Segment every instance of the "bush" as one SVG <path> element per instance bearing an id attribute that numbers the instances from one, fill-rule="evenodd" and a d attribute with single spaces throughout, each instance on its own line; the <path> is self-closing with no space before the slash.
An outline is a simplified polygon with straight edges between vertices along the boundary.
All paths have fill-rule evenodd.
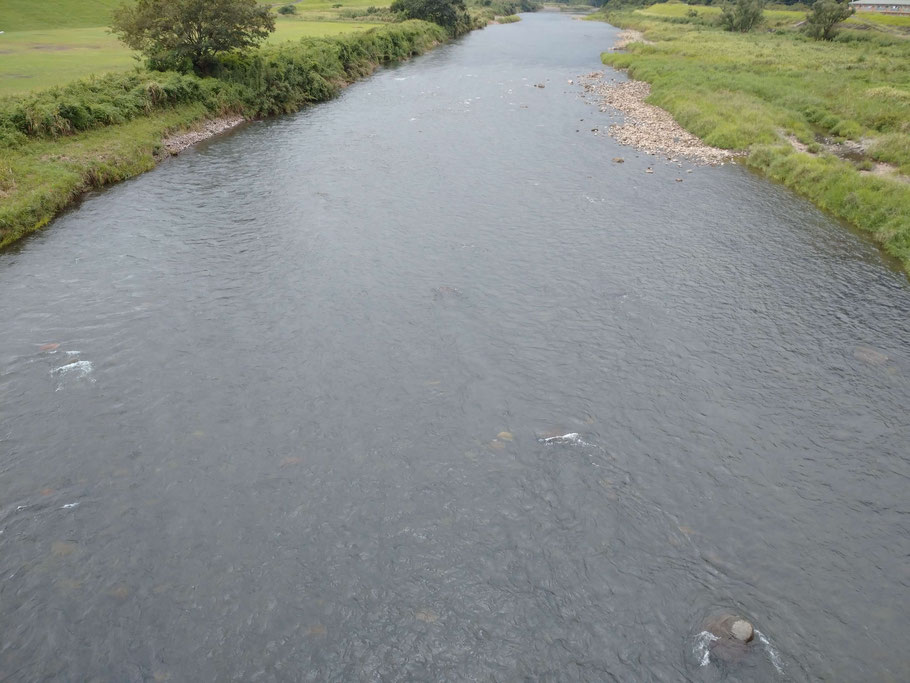
<path id="1" fill-rule="evenodd" d="M 277 10 L 279 14 L 284 15 L 292 15 L 297 13 L 297 9 L 295 5 L 291 4 L 281 6 L 278 10 Z"/>
<path id="2" fill-rule="evenodd" d="M 812 6 L 812 10 L 806 17 L 806 21 L 803 30 L 808 36 L 818 40 L 833 40 L 837 34 L 836 26 L 851 16 L 856 10 L 848 4 L 848 0 L 817 0 Z"/>
<path id="3" fill-rule="evenodd" d="M 418 19 L 435 23 L 448 30 L 451 35 L 456 36 L 470 30 L 472 23 L 468 14 L 463 0 L 395 0 L 389 9 L 406 19 Z"/>
<path id="4" fill-rule="evenodd" d="M 114 10 L 112 30 L 127 46 L 144 54 L 154 68 L 165 68 L 183 71 L 190 65 L 199 74 L 208 74 L 219 55 L 234 50 L 253 47 L 263 40 L 275 27 L 274 18 L 269 9 L 252 0 L 135 0 L 135 2 L 126 2 Z"/>
<path id="5" fill-rule="evenodd" d="M 764 0 L 735 0 L 735 3 L 725 3 L 722 9 L 721 18 L 721 24 L 727 31 L 748 32 L 762 23 L 763 19 Z"/>

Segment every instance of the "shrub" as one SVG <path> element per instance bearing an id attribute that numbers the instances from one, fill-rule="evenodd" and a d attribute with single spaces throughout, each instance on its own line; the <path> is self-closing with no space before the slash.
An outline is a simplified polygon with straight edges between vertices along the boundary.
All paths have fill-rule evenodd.
<path id="1" fill-rule="evenodd" d="M 297 9 L 295 5 L 291 4 L 281 6 L 278 10 L 277 10 L 279 14 L 284 15 L 292 15 L 297 13 Z"/>
<path id="2" fill-rule="evenodd" d="M 233 50 L 249 48 L 261 42 L 275 28 L 274 19 L 268 8 L 258 4 L 255 0 L 138 0 L 122 4 L 114 10 L 112 30 L 127 46 L 144 54 L 153 68 L 171 68 L 184 71 L 189 64 L 199 74 L 209 73 L 218 55 Z"/>
<path id="3" fill-rule="evenodd" d="M 808 36 L 818 40 L 833 40 L 837 34 L 836 26 L 851 16 L 856 10 L 848 4 L 848 0 L 817 0 L 812 6 L 812 10 L 806 17 L 806 21 L 802 29 Z"/>
<path id="4" fill-rule="evenodd" d="M 405 19 L 419 19 L 435 23 L 448 30 L 451 35 L 459 35 L 470 29 L 471 21 L 467 14 L 466 7 L 463 0 L 394 0 L 390 8 L 394 12 L 398 13 Z"/>
<path id="5" fill-rule="evenodd" d="M 763 19 L 764 0 L 736 0 L 732 3 L 725 3 L 723 7 L 720 20 L 723 27 L 729 31 L 748 32 L 762 23 Z"/>

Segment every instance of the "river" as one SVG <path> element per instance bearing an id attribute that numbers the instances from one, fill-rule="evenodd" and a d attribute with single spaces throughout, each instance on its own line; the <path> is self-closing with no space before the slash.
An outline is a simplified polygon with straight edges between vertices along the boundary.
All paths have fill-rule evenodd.
<path id="1" fill-rule="evenodd" d="M 570 80 L 595 69 L 618 30 L 552 12 L 485 29 L 354 85 L 331 102 L 214 138 L 132 180 L 95 194 L 0 258 L 0 680 L 237 681 L 326 680 L 908 680 L 908 445 L 910 441 L 910 286 L 873 246 L 789 191 L 734 165 L 710 168 L 659 162 L 591 132 L 615 119 L 584 102 Z M 705 618 L 726 611 L 746 616 L 763 635 L 740 662 L 702 661 L 698 635 Z"/>

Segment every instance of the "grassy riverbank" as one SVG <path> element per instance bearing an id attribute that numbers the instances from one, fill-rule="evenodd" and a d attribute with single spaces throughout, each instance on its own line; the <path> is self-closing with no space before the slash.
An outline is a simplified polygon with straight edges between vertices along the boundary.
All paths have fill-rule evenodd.
<path id="1" fill-rule="evenodd" d="M 819 42 L 804 37 L 794 26 L 805 14 L 786 10 L 770 12 L 766 22 L 775 27 L 747 34 L 723 32 L 715 23 L 716 8 L 666 4 L 640 10 L 614 12 L 598 17 L 621 27 L 641 30 L 650 44 L 632 43 L 625 52 L 605 52 L 603 62 L 629 71 L 633 77 L 650 83 L 653 91 L 648 101 L 669 111 L 683 127 L 713 146 L 747 151 L 746 163 L 799 192 L 826 210 L 868 233 L 910 270 L 910 110 L 910 39 L 899 34 L 901 22 L 886 24 L 886 30 L 876 30 L 867 15 L 861 16 L 863 30 L 844 30 L 835 42 Z"/>
<path id="2" fill-rule="evenodd" d="M 89 27 L 62 27 L 6 32 L 0 36 L 0 96 L 23 94 L 33 90 L 63 85 L 86 76 L 133 70 L 137 64 L 134 54 L 103 26 Z M 277 44 L 306 37 L 329 37 L 366 30 L 379 24 L 362 21 L 307 21 L 279 17 L 276 21 L 276 30 L 267 39 L 266 44 Z"/>
<path id="3" fill-rule="evenodd" d="M 420 21 L 408 21 L 336 38 L 306 39 L 222 58 L 217 79 L 169 72 L 138 71 L 75 82 L 68 86 L 34 93 L 27 96 L 0 100 L 0 247 L 10 243 L 45 224 L 85 191 L 130 177 L 151 168 L 160 154 L 163 135 L 209 118 L 236 112 L 250 118 L 287 112 L 334 97 L 345 85 L 372 72 L 377 65 L 408 58 L 448 39 L 447 33 L 440 26 Z"/>

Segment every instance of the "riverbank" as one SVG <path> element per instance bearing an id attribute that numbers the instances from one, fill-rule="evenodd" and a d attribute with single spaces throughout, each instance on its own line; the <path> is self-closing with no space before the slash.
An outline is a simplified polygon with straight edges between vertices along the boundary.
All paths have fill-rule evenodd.
<path id="1" fill-rule="evenodd" d="M 578 78 L 584 90 L 585 97 L 603 112 L 613 109 L 624 114 L 623 123 L 610 125 L 608 133 L 621 144 L 633 147 L 652 155 L 662 155 L 672 162 L 682 158 L 700 164 L 716 165 L 732 161 L 736 156 L 736 152 L 709 146 L 680 126 L 667 111 L 647 103 L 647 99 L 650 94 L 650 86 L 647 82 L 633 80 L 625 81 L 605 80 L 604 72 L 594 72 Z M 630 39 L 629 32 L 623 32 L 617 42 Z"/>
<path id="2" fill-rule="evenodd" d="M 625 52 L 604 52 L 602 61 L 651 86 L 646 102 L 668 111 L 683 128 L 710 146 L 742 154 L 744 163 L 793 189 L 823 209 L 861 229 L 910 270 L 910 157 L 910 80 L 905 69 L 895 67 L 910 60 L 910 39 L 883 33 L 846 31 L 834 42 L 812 41 L 785 24 L 794 17 L 773 17 L 777 30 L 740 34 L 721 31 L 704 7 L 675 17 L 673 4 L 660 7 L 659 15 L 647 10 L 600 13 L 596 18 L 639 33 L 640 40 L 627 43 Z"/>
<path id="3" fill-rule="evenodd" d="M 223 58 L 217 78 L 204 79 L 183 74 L 141 71 L 76 82 L 69 86 L 0 101 L 0 218 L 0 248 L 42 227 L 85 192 L 131 177 L 153 168 L 158 161 L 189 145 L 225 129 L 225 123 L 295 111 L 309 104 L 329 100 L 350 83 L 371 73 L 376 67 L 422 53 L 447 40 L 447 32 L 433 23 L 408 21 L 336 38 L 308 39 Z"/>

